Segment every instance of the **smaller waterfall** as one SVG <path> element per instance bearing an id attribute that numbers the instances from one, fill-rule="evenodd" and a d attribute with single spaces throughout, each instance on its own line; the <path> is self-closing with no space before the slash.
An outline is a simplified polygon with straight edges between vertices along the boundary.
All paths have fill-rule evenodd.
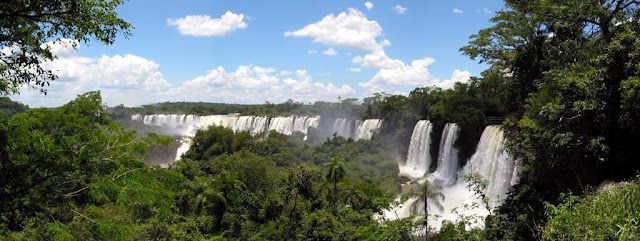
<path id="1" fill-rule="evenodd" d="M 221 120 L 221 122 L 220 126 L 222 126 L 222 127 L 236 131 L 234 128 L 238 118 L 237 116 L 223 116 Z"/>
<path id="2" fill-rule="evenodd" d="M 344 139 L 349 139 L 349 138 L 353 139 L 354 137 L 357 126 L 359 126 L 361 121 L 360 120 L 356 120 L 343 118 L 339 118 L 335 120 L 333 128 L 333 133 L 335 133 L 339 136 L 346 138 Z"/>
<path id="3" fill-rule="evenodd" d="M 294 117 L 293 116 L 289 116 L 287 117 L 276 117 L 272 118 L 269 127 L 269 131 L 273 131 L 272 130 L 285 135 L 291 135 L 293 132 L 294 121 Z"/>
<path id="4" fill-rule="evenodd" d="M 181 143 L 176 152 L 175 162 L 181 159 L 181 156 L 189 150 L 191 145 L 191 138 L 193 137 L 183 137 L 180 141 Z"/>
<path id="5" fill-rule="evenodd" d="M 144 116 L 140 114 L 134 114 L 133 116 L 132 114 L 130 119 L 134 121 L 142 121 Z"/>
<path id="6" fill-rule="evenodd" d="M 378 119 L 368 119 L 363 121 L 354 119 L 339 118 L 334 121 L 332 132 L 337 134 L 337 135 L 345 138 L 346 139 L 350 138 L 356 141 L 363 139 L 367 140 L 371 138 L 374 132 L 380 128 L 382 122 Z"/>
<path id="7" fill-rule="evenodd" d="M 415 127 L 411 139 L 406 162 L 404 164 L 400 163 L 399 166 L 400 174 L 408 177 L 412 179 L 418 179 L 423 177 L 428 170 L 431 163 L 430 148 L 431 141 L 430 137 L 432 130 L 432 124 L 426 120 L 420 120 Z"/>
<path id="8" fill-rule="evenodd" d="M 255 117 L 252 123 L 251 129 L 250 133 L 252 134 L 250 135 L 256 135 L 266 131 L 269 124 L 269 118 L 265 117 Z"/>
<path id="9" fill-rule="evenodd" d="M 458 137 L 458 134 L 460 129 L 457 124 L 453 123 L 447 123 L 444 128 L 442 134 L 439 147 L 439 153 L 437 163 L 438 165 L 436 171 L 430 175 L 431 179 L 436 183 L 442 183 L 443 186 L 447 186 L 452 184 L 456 181 L 456 177 L 458 168 L 458 150 L 454 146 L 455 143 Z"/>
<path id="10" fill-rule="evenodd" d="M 304 134 L 304 140 L 306 140 L 308 136 L 307 137 L 308 132 L 308 128 L 313 127 L 313 128 L 317 128 L 318 127 L 320 122 L 320 118 L 319 116 L 311 117 L 306 117 L 302 116 L 304 117 L 296 117 L 294 121 L 293 130 L 293 132 L 300 132 Z"/>
<path id="11" fill-rule="evenodd" d="M 233 128 L 234 131 L 237 132 L 251 131 L 253 126 L 253 122 L 256 117 L 252 116 L 240 116 L 235 123 L 234 127 Z"/>
<path id="12" fill-rule="evenodd" d="M 475 154 L 471 158 L 464 169 L 464 174 L 475 173 L 480 174 L 488 183 L 486 193 L 489 198 L 494 201 L 492 206 L 495 207 L 501 200 L 505 198 L 508 191 L 513 182 L 514 176 L 514 169 L 517 173 L 517 166 L 512 156 L 505 150 L 504 141 L 504 135 L 501 126 L 495 125 L 486 127 L 482 135 Z"/>
<path id="13" fill-rule="evenodd" d="M 381 120 L 377 119 L 367 119 L 359 126 L 356 132 L 354 139 L 356 141 L 363 139 L 367 140 L 371 139 L 373 133 L 379 129 L 382 123 Z"/>

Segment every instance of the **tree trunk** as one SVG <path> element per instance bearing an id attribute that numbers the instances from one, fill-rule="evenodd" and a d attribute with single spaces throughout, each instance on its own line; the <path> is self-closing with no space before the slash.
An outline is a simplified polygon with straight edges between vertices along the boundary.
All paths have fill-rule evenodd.
<path id="1" fill-rule="evenodd" d="M 337 189 L 337 180 L 338 179 L 334 178 L 334 195 L 333 206 L 334 212 L 336 212 L 337 200 L 337 194 L 338 196 Z"/>
<path id="2" fill-rule="evenodd" d="M 430 239 L 429 236 L 428 217 L 428 202 L 427 204 L 428 199 L 429 198 L 425 197 L 424 202 L 424 217 L 425 235 L 425 240 L 429 240 Z"/>
<path id="3" fill-rule="evenodd" d="M 297 201 L 298 193 L 297 190 L 294 199 L 294 203 L 293 208 L 290 212 L 289 219 L 290 217 L 290 224 L 289 233 L 289 237 L 294 237 L 296 225 L 294 219 L 294 214 L 295 210 L 297 207 Z"/>

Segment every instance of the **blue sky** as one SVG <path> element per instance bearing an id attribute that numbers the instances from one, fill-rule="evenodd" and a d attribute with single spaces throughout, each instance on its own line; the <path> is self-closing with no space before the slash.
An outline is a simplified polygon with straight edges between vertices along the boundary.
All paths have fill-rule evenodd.
<path id="1" fill-rule="evenodd" d="M 47 65 L 61 77 L 52 83 L 47 97 L 23 88 L 21 95 L 11 97 L 32 106 L 58 106 L 87 91 L 100 89 L 107 105 L 123 104 L 132 106 L 162 101 L 197 101 L 239 103 L 283 102 L 289 99 L 306 102 L 320 100 L 335 101 L 340 97 L 362 98 L 379 91 L 402 94 L 420 86 L 435 85 L 447 88 L 457 81 L 467 81 L 469 76 L 478 75 L 485 67 L 461 54 L 458 49 L 466 44 L 470 35 L 490 25 L 489 19 L 504 6 L 502 1 L 455 0 L 449 1 L 417 0 L 391 1 L 333 1 L 166 1 L 132 0 L 118 8 L 119 16 L 132 23 L 134 35 L 128 39 L 119 37 L 113 45 L 106 46 L 96 42 L 81 44 L 78 51 L 63 43 L 74 40 L 64 40 L 49 44 L 59 58 Z"/>

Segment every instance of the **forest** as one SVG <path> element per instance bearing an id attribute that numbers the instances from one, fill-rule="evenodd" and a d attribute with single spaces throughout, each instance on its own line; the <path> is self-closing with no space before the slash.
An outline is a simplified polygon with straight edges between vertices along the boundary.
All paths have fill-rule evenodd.
<path id="1" fill-rule="evenodd" d="M 376 93 L 361 100 L 348 98 L 335 102 L 304 103 L 293 101 L 248 105 L 219 103 L 169 102 L 133 107 L 104 105 L 100 90 L 86 93 L 58 108 L 33 108 L 0 96 L 0 239 L 12 240 L 443 240 L 640 240 L 640 110 L 640 2 L 631 0 L 587 1 L 505 0 L 506 7 L 491 19 L 492 25 L 471 36 L 468 45 L 460 47 L 461 53 L 488 66 L 482 74 L 449 89 L 427 86 L 414 88 L 408 95 Z M 398 176 L 398 157 L 406 157 L 413 129 L 420 119 L 432 122 L 430 155 L 437 160 L 441 135 L 447 123 L 457 123 L 461 130 L 455 144 L 462 166 L 471 158 L 486 126 L 501 124 L 508 152 L 520 161 L 519 183 L 510 188 L 507 198 L 476 225 L 473 218 L 462 215 L 455 221 L 445 221 L 437 231 L 422 233 L 416 231 L 434 224 L 426 223 L 428 212 L 420 212 L 405 219 L 381 220 L 381 215 L 394 204 L 407 178 Z M 50 50 L 37 47 L 44 41 L 60 36 L 111 44 L 118 35 L 129 35 L 132 27 L 115 13 L 114 8 L 123 1 L 90 1 L 69 5 L 64 0 L 29 6 L 32 17 L 21 16 L 22 1 L 0 3 L 1 45 L 23 43 L 22 56 L 1 56 L 5 62 L 0 65 L 0 94 L 18 93 L 23 85 L 45 93 L 49 82 L 56 76 L 42 67 L 44 59 L 53 59 Z M 298 115 L 382 120 L 380 130 L 369 140 L 355 140 L 334 135 L 315 141 L 305 141 L 299 133 L 288 136 L 273 131 L 256 135 L 213 126 L 197 130 L 185 155 L 165 168 L 147 164 L 150 146 L 169 146 L 175 139 L 149 127 L 137 127 L 130 120 L 131 114 L 170 114 L 202 115 L 231 114 L 270 116 Z M 438 201 L 437 189 L 427 182 L 407 195 Z M 45 30 L 36 26 L 53 23 L 58 27 Z M 477 180 L 476 192 L 482 195 L 482 180 Z M 76 16 L 57 13 L 76 10 Z M 436 162 L 427 169 L 436 170 Z"/>

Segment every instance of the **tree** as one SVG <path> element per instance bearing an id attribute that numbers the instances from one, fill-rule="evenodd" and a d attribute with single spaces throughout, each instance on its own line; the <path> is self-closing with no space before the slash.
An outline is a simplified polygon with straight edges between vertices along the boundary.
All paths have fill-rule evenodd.
<path id="1" fill-rule="evenodd" d="M 343 180 L 345 176 L 344 163 L 344 159 L 337 157 L 332 157 L 330 162 L 324 165 L 329 168 L 326 175 L 327 180 L 333 182 L 333 197 L 332 204 L 334 212 L 336 211 L 336 207 L 338 198 L 338 192 L 337 183 Z"/>
<path id="2" fill-rule="evenodd" d="M 104 175 L 111 174 L 108 179 L 112 182 L 118 178 L 139 170 L 149 144 L 156 140 L 165 139 L 152 135 L 148 138 L 138 139 L 133 131 L 126 131 L 109 119 L 103 105 L 99 92 L 90 92 L 79 96 L 73 101 L 54 110 L 41 108 L 28 111 L 14 116 L 4 122 L 0 122 L 0 197 L 0 220 L 8 220 L 8 228 L 12 230 L 21 230 L 25 224 L 25 220 L 36 215 L 54 213 L 56 207 L 67 206 L 72 202 L 83 204 L 89 200 L 88 194 L 91 190 L 91 184 Z"/>
<path id="3" fill-rule="evenodd" d="M 628 0 L 583 1 L 579 0 L 559 1 L 547 0 L 506 0 L 507 9 L 499 12 L 492 20 L 494 25 L 473 35 L 470 44 L 462 48 L 463 52 L 471 57 L 490 64 L 490 69 L 484 72 L 484 78 L 507 88 L 501 99 L 506 100 L 507 110 L 512 114 L 503 122 L 509 151 L 523 161 L 520 190 L 513 190 L 515 204 L 521 203 L 531 207 L 541 207 L 544 201 L 556 203 L 561 192 L 569 191 L 581 195 L 587 186 L 596 186 L 605 179 L 620 180 L 632 177 L 639 168 L 640 151 L 634 143 L 640 142 L 640 135 L 637 114 L 640 67 L 640 1 Z M 508 228 L 508 232 L 530 228 L 544 221 L 544 210 L 539 209 L 529 215 L 527 210 L 518 211 L 512 207 L 498 210 L 516 210 L 518 223 L 529 227 Z M 534 235 L 520 231 L 514 239 L 530 240 Z M 503 223 L 495 226 L 514 227 Z M 521 200 L 525 200 L 539 203 L 526 203 Z M 527 192 L 523 188 L 534 189 Z"/>
<path id="4" fill-rule="evenodd" d="M 0 120 L 2 120 L 10 117 L 16 114 L 24 112 L 28 110 L 28 106 L 26 106 L 21 103 L 10 100 L 8 97 L 0 97 Z"/>
<path id="5" fill-rule="evenodd" d="M 431 204 L 433 205 L 441 211 L 445 210 L 440 201 L 444 201 L 445 197 L 441 192 L 442 191 L 442 187 L 438 185 L 433 185 L 426 179 L 423 184 L 417 184 L 408 195 L 410 197 L 416 198 L 416 201 L 411 204 L 411 209 L 412 213 L 418 213 L 421 211 L 423 211 L 423 227 L 425 230 L 425 234 L 426 240 L 429 236 L 428 215 L 429 200 L 432 200 Z M 420 209 L 420 204 L 423 204 L 423 210 L 418 209 Z"/>
<path id="6" fill-rule="evenodd" d="M 55 58 L 51 44 L 46 42 L 65 41 L 76 48 L 79 42 L 89 42 L 92 38 L 107 45 L 113 43 L 117 35 L 121 33 L 126 37 L 130 36 L 131 25 L 119 17 L 114 9 L 125 1 L 123 0 L 59 0 L 55 1 L 43 0 L 22 1 L 18 0 L 8 0 L 0 2 L 0 49 L 0 94 L 8 94 L 17 93 L 19 87 L 25 84 L 46 94 L 45 86 L 49 86 L 49 82 L 57 77 L 51 70 L 45 68 L 43 64 Z"/>
<path id="7" fill-rule="evenodd" d="M 480 199 L 482 205 L 489 211 L 489 215 L 491 215 L 492 207 L 491 199 L 486 194 L 486 190 L 489 183 L 478 173 L 472 173 L 470 174 L 463 175 L 463 179 L 466 181 L 466 185 L 467 189 L 473 192 L 476 197 Z"/>

